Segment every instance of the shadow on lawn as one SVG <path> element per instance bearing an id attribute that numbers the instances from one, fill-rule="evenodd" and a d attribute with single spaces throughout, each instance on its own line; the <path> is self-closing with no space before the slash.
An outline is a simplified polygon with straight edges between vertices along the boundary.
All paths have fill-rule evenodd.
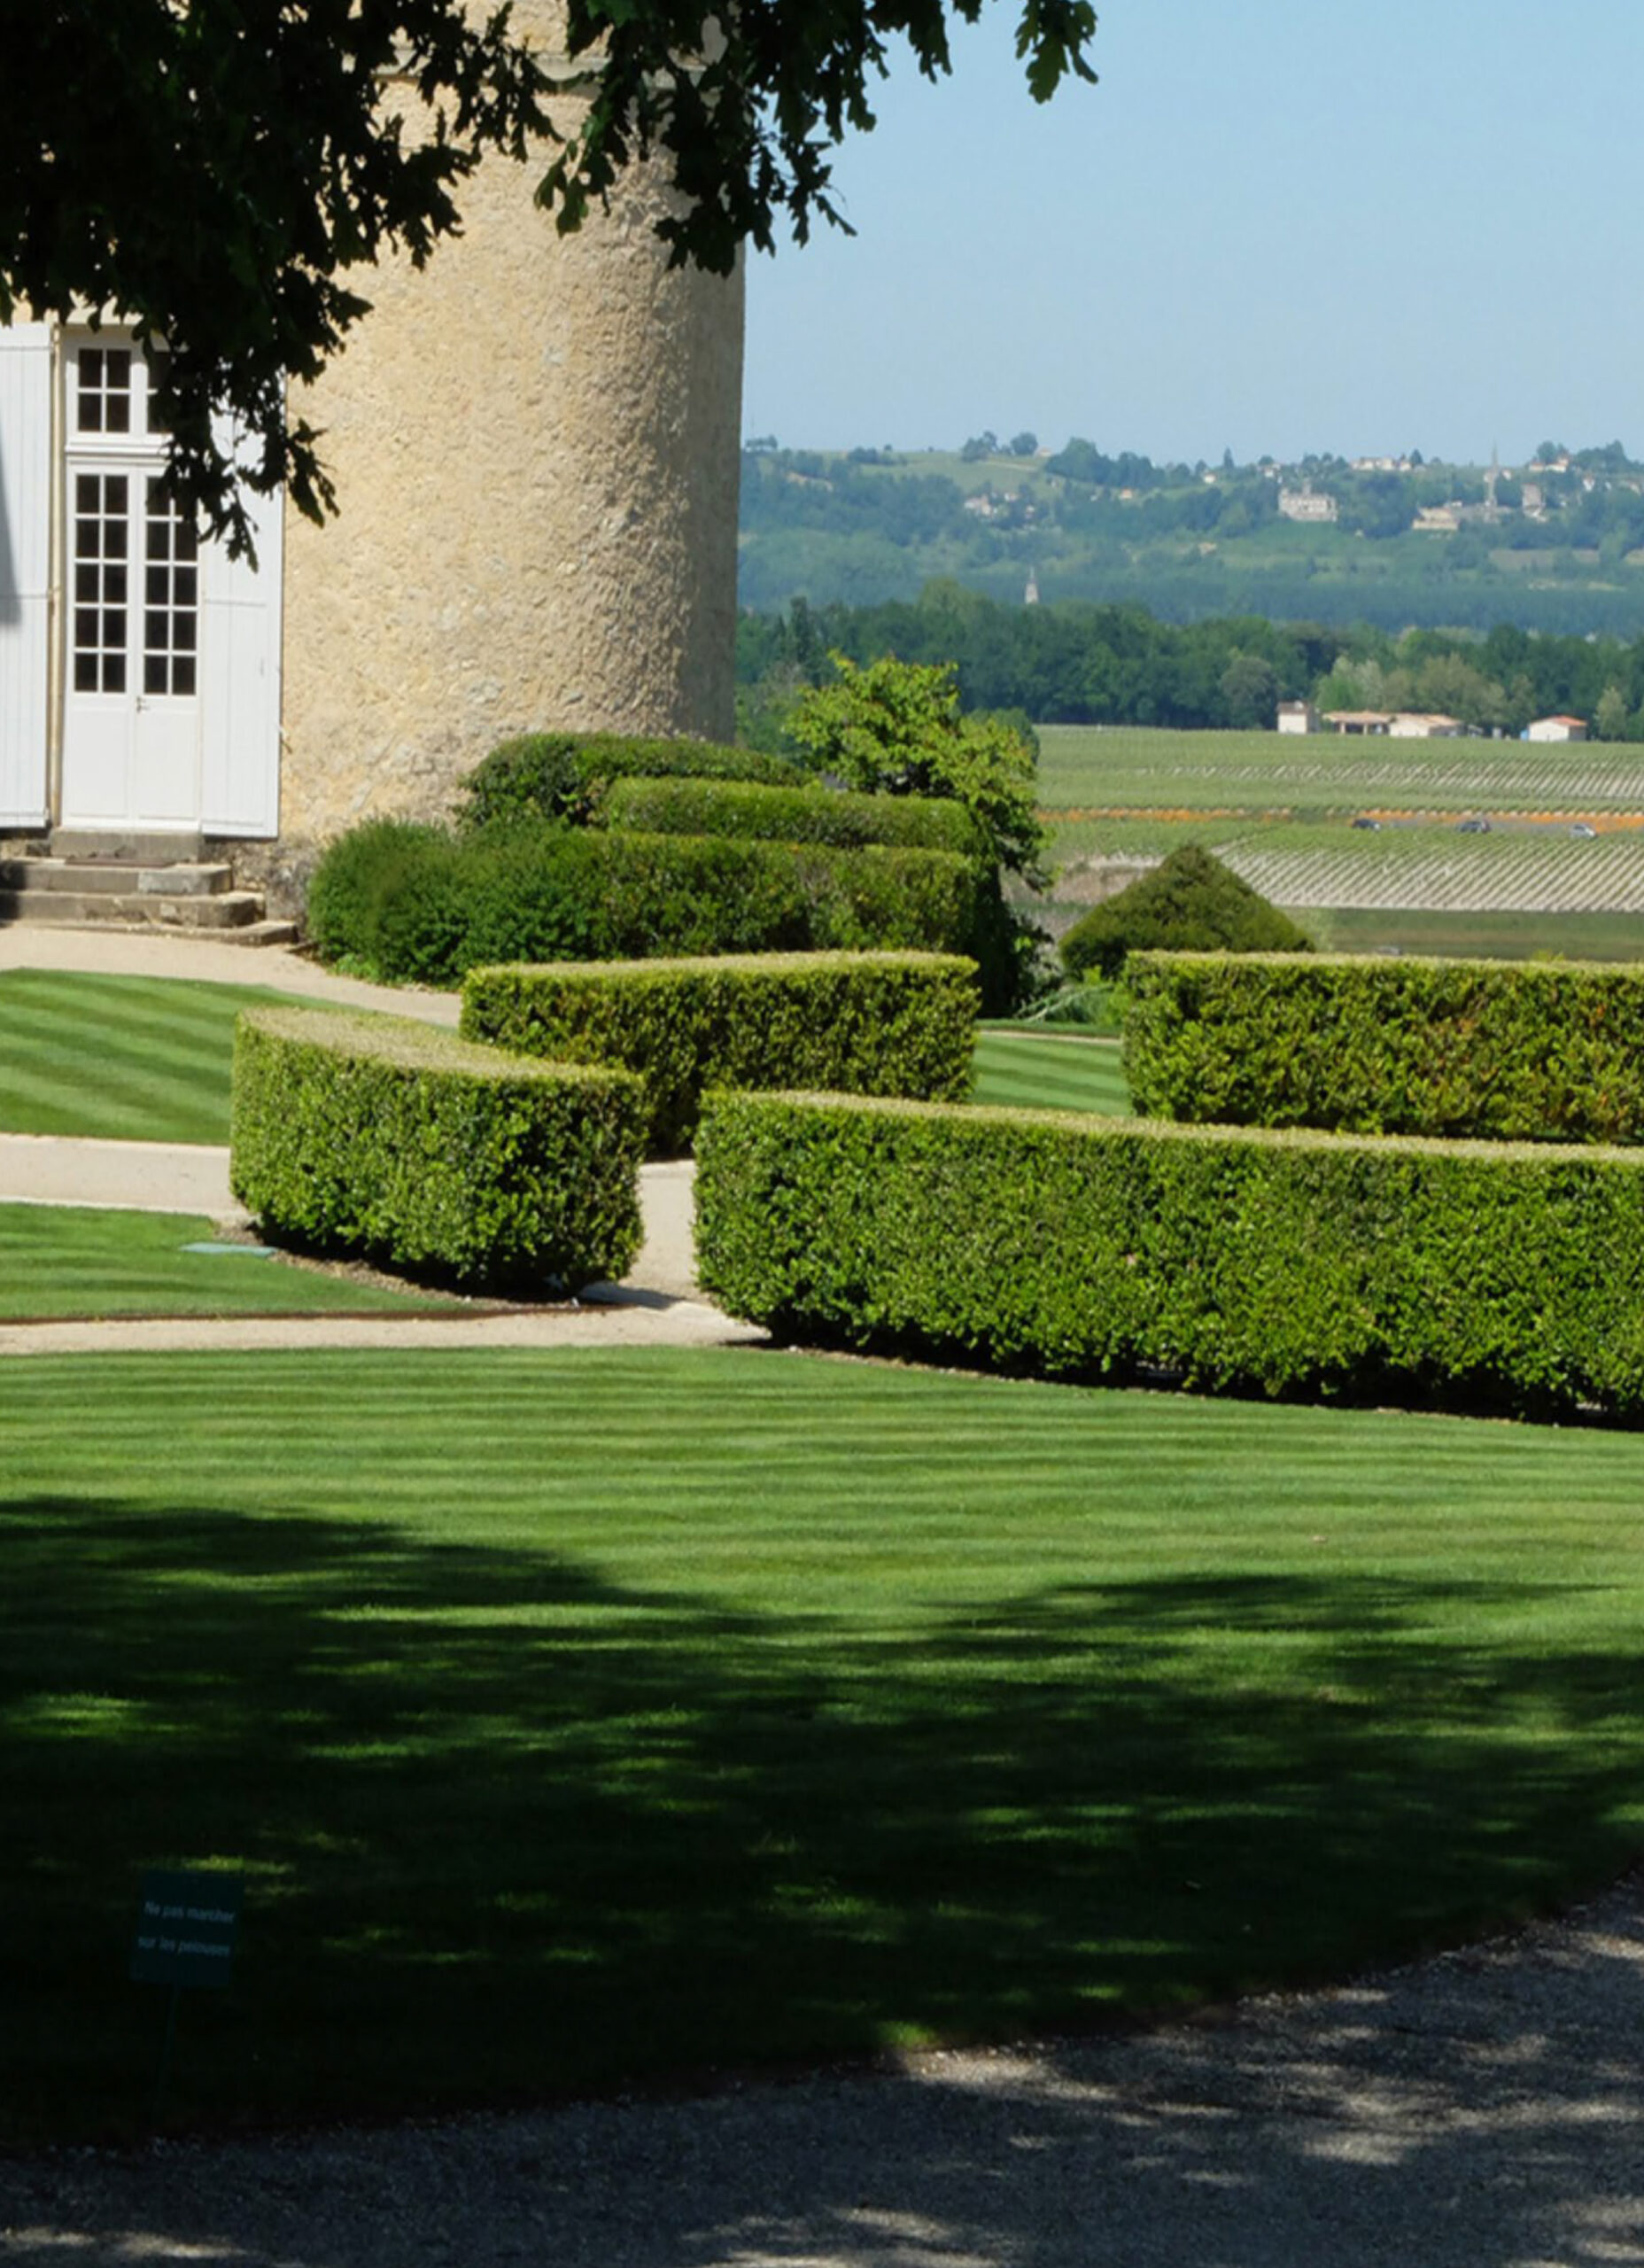
<path id="1" fill-rule="evenodd" d="M 1644 1701 L 1631 1654 L 1497 1651 L 1486 1619 L 1563 1593 L 1321 1576 L 1174 1580 L 1033 1596 L 898 1637 L 805 1612 L 754 1616 L 692 1594 L 625 1589 L 552 1553 L 438 1544 L 384 1525 L 66 1499 L 0 1503 L 0 1827 L 8 1925 L 0 1946 L 0 2137 L 122 2132 L 140 2118 L 157 2052 L 162 2002 L 124 1981 L 138 1871 L 147 1863 L 244 1864 L 247 1905 L 234 1989 L 185 2006 L 173 2093 L 177 2120 L 218 2124 L 511 2101 L 732 2063 L 860 2052 L 913 2034 L 1005 2037 L 1343 1969 L 1526 1908 L 1626 1856 L 1644 1740 Z"/>

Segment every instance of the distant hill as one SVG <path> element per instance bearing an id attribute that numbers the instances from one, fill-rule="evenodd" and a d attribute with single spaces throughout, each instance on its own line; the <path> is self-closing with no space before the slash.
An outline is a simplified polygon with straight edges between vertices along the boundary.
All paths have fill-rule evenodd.
<path id="1" fill-rule="evenodd" d="M 1159 465 L 1131 451 L 1109 457 L 1083 439 L 1048 455 L 1025 434 L 1009 447 L 981 436 L 953 452 L 807 452 L 755 442 L 743 452 L 740 594 L 743 607 L 774 612 L 802 594 L 816 606 L 911 601 L 932 580 L 945 578 L 1008 605 L 1028 597 L 1139 604 L 1167 622 L 1242 615 L 1323 624 L 1485 630 L 1501 622 L 1546 632 L 1632 638 L 1644 631 L 1644 471 L 1618 444 L 1572 453 L 1550 443 L 1531 463 L 1507 470 L 1405 460 L 1307 459 L 1297 465 Z"/>

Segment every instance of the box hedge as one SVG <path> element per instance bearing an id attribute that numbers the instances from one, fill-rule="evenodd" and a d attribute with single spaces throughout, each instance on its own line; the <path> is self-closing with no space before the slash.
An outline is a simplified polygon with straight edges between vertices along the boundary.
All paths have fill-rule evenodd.
<path id="1" fill-rule="evenodd" d="M 963 957 L 893 953 L 829 953 L 490 967 L 470 971 L 464 983 L 461 1029 L 469 1037 L 557 1060 L 620 1064 L 644 1077 L 650 1115 L 649 1146 L 664 1155 L 689 1146 L 704 1090 L 712 1085 L 780 1086 L 796 1080 L 845 1091 L 961 1100 L 970 1089 L 976 1000 L 975 964 Z"/>
<path id="2" fill-rule="evenodd" d="M 619 959 L 691 954 L 881 948 L 965 952 L 979 927 L 984 888 L 972 862 L 949 853 L 873 845 L 860 849 L 576 829 L 541 824 L 462 839 L 438 829 L 377 821 L 340 838 L 322 858 L 309 895 L 309 928 L 322 957 L 384 981 L 454 984 L 470 967 L 516 960 Z"/>
<path id="3" fill-rule="evenodd" d="M 731 1311 L 789 1339 L 1071 1378 L 1125 1380 L 1162 1374 L 1198 1388 L 1286 1396 L 1369 1395 L 1534 1414 L 1569 1412 L 1586 1403 L 1630 1421 L 1644 1417 L 1644 1153 L 1610 1149 L 1433 1143 L 1323 1134 L 1201 1129 L 832 1097 L 720 1093 L 708 1098 L 696 1145 L 699 1270 L 704 1287 Z"/>
<path id="4" fill-rule="evenodd" d="M 1127 965 L 1126 1072 L 1139 1112 L 1197 1122 L 1329 1128 L 1504 1140 L 1635 1142 L 1644 1139 L 1644 968 L 1456 960 L 1161 953 L 1133 955 Z"/>
<path id="5" fill-rule="evenodd" d="M 595 815 L 609 783 L 637 774 L 653 778 L 675 777 L 792 785 L 799 777 L 795 765 L 744 749 L 686 738 L 662 738 L 566 732 L 521 734 L 499 745 L 470 773 L 459 788 L 458 823 L 465 832 L 554 819 L 585 825 Z"/>
<path id="6" fill-rule="evenodd" d="M 625 1274 L 641 1241 L 637 1178 L 646 1114 L 641 1083 L 625 1071 L 523 1060 L 407 1020 L 327 1010 L 275 1008 L 248 1012 L 237 1021 L 233 1074 L 231 1183 L 235 1195 L 274 1235 L 330 1255 L 366 1259 L 465 1287 L 531 1296 Z"/>
<path id="7" fill-rule="evenodd" d="M 830 789 L 819 784 L 774 786 L 730 781 L 630 777 L 613 781 L 601 800 L 601 817 L 608 827 L 657 833 L 726 836 L 857 848 L 874 843 L 942 851 L 979 858 L 986 847 L 970 814 L 957 802 L 929 797 L 875 795 Z"/>

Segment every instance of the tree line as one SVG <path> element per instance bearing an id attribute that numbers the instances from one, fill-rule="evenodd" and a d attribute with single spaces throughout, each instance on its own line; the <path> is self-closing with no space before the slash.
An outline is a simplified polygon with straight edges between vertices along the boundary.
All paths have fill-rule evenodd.
<path id="1" fill-rule="evenodd" d="M 1644 638 L 1539 633 L 1500 623 L 1481 636 L 1456 631 L 1351 628 L 1239 614 L 1173 624 L 1134 604 L 1004 604 L 949 580 L 928 585 L 917 602 L 812 607 L 802 598 L 778 612 L 744 614 L 739 624 L 737 664 L 741 734 L 753 746 L 779 746 L 786 713 L 805 687 L 828 682 L 838 654 L 859 667 L 890 655 L 910 663 L 953 663 L 965 710 L 1006 713 L 1036 723 L 1122 724 L 1195 729 L 1270 729 L 1280 701 L 1314 700 L 1322 707 L 1441 711 L 1481 732 L 1516 734 L 1537 716 L 1572 712 L 1590 721 L 1596 737 L 1644 742 Z"/>

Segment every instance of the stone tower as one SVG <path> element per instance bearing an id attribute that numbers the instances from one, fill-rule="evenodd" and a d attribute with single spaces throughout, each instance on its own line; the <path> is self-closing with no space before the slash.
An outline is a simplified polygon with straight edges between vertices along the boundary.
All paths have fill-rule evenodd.
<path id="1" fill-rule="evenodd" d="M 400 262 L 364 279 L 374 310 L 300 408 L 325 434 L 321 450 L 337 481 L 342 517 L 322 530 L 285 514 L 280 834 L 287 841 L 323 837 L 376 812 L 443 815 L 455 780 L 502 736 L 540 726 L 731 736 L 743 282 L 669 268 L 652 225 L 663 189 L 641 171 L 575 236 L 562 238 L 531 198 L 541 167 L 497 159 L 484 164 L 459 194 L 465 229 L 417 273 Z M 555 0 L 531 0 L 515 14 L 551 58 L 563 20 Z"/>

